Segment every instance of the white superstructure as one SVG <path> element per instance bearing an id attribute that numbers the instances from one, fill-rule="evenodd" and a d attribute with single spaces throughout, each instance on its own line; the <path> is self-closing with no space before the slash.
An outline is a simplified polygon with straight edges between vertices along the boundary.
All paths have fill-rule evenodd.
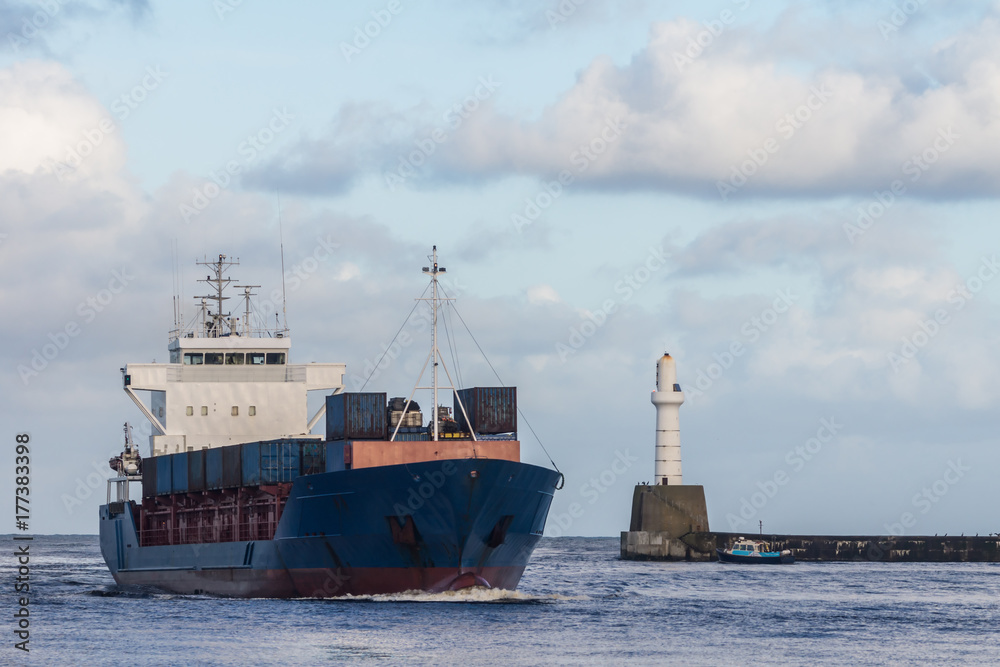
<path id="1" fill-rule="evenodd" d="M 656 390 L 651 393 L 651 401 L 656 407 L 655 476 L 655 484 L 670 485 L 683 485 L 679 428 L 679 407 L 684 401 L 684 395 L 677 381 L 675 364 L 673 358 L 665 352 L 657 363 L 656 380 Z"/>
<path id="2" fill-rule="evenodd" d="M 150 439 L 151 456 L 285 437 L 306 437 L 325 412 L 325 403 L 311 419 L 307 413 L 307 393 L 313 390 L 342 391 L 346 365 L 338 363 L 288 364 L 291 341 L 287 327 L 254 325 L 251 298 L 254 285 L 230 285 L 233 281 L 224 275 L 227 268 L 238 263 L 221 254 L 216 262 L 197 262 L 216 273 L 200 281 L 209 284 L 215 293 L 201 297 L 197 322 L 183 327 L 175 317 L 175 329 L 170 333 L 169 344 L 170 363 L 128 364 L 122 369 L 125 390 L 151 423 L 154 432 Z M 241 288 L 245 306 L 242 318 L 223 312 L 224 291 L 229 286 Z M 148 407 L 135 391 L 150 391 L 151 397 Z M 208 304 L 214 301 L 214 313 Z"/>

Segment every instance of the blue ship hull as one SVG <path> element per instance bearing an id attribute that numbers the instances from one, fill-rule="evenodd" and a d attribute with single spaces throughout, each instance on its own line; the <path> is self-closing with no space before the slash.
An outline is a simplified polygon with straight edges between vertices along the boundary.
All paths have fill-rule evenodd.
<path id="1" fill-rule="evenodd" d="M 542 532 L 560 473 L 533 465 L 498 459 L 453 459 L 322 473 L 298 477 L 294 482 L 272 540 L 141 546 L 132 504 L 101 506 L 101 552 L 118 584 L 152 586 L 178 593 L 203 593 L 247 597 L 327 597 L 392 593 L 408 590 L 445 591 L 476 585 L 515 589 Z"/>

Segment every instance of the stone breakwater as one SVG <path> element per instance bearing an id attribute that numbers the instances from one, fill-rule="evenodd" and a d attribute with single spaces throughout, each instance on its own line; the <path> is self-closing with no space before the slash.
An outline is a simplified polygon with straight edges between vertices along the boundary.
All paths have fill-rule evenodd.
<path id="1" fill-rule="evenodd" d="M 765 535 L 764 540 L 769 542 L 773 550 L 791 550 L 799 561 L 816 562 L 835 561 L 908 562 L 1000 562 L 1000 536 L 825 536 L 803 535 Z M 717 559 L 715 548 L 726 548 L 738 537 L 757 538 L 754 534 L 707 532 L 691 532 L 673 538 L 666 532 L 626 531 L 621 533 L 621 558 L 627 560 L 682 561 L 711 561 Z"/>

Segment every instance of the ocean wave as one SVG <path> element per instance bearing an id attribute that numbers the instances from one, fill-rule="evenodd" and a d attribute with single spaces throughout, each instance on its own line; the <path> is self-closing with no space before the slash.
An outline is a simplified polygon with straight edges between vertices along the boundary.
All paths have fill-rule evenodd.
<path id="1" fill-rule="evenodd" d="M 397 603 L 401 602 L 472 603 L 527 604 L 534 604 L 559 601 L 589 599 L 584 596 L 569 596 L 557 594 L 534 595 L 515 590 L 493 589 L 477 586 L 458 590 L 433 593 L 415 590 L 411 590 L 400 593 L 371 595 L 347 595 L 334 599 L 340 601 L 387 602 Z"/>

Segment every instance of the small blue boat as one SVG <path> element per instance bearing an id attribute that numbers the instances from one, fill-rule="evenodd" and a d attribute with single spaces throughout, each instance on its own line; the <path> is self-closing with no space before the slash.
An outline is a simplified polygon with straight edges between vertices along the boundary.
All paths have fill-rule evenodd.
<path id="1" fill-rule="evenodd" d="M 796 561 L 794 555 L 790 550 L 772 551 L 766 542 L 739 537 L 730 549 L 716 549 L 720 562 L 751 564 L 792 564 Z"/>

